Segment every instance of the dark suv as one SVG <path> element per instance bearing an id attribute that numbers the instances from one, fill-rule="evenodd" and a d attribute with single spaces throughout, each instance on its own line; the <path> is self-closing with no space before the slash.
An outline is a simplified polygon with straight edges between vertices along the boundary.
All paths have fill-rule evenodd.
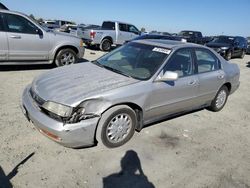
<path id="1" fill-rule="evenodd" d="M 202 33 L 199 31 L 190 31 L 184 30 L 186 31 L 182 31 L 177 35 L 184 38 L 188 41 L 187 42 L 193 43 L 202 44 L 204 43 Z"/>
<path id="2" fill-rule="evenodd" d="M 250 54 L 250 37 L 247 37 L 248 46 L 247 47 L 247 52 L 245 53 Z"/>
<path id="3" fill-rule="evenodd" d="M 238 36 L 220 36 L 216 37 L 210 42 L 205 45 L 211 48 L 212 48 L 227 60 L 229 60 L 233 57 L 238 57 L 242 58 L 245 56 L 247 49 L 247 42 L 246 38 Z"/>

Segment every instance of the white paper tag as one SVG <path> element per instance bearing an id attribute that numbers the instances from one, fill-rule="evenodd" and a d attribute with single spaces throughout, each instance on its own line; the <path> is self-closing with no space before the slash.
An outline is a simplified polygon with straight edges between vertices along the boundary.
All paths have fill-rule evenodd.
<path id="1" fill-rule="evenodd" d="M 171 50 L 162 48 L 155 47 L 152 51 L 160 52 L 161 53 L 170 54 Z"/>

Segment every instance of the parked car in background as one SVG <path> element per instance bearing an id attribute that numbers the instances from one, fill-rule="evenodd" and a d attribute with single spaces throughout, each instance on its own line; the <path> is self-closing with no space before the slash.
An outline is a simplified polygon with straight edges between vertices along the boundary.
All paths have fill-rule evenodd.
<path id="1" fill-rule="evenodd" d="M 101 28 L 92 29 L 86 30 L 83 33 L 83 39 L 86 45 L 89 46 L 93 45 L 97 46 L 103 51 L 108 51 L 110 50 L 112 45 L 122 45 L 125 41 L 130 40 L 140 35 L 140 31 L 134 26 L 131 24 L 115 21 L 104 21 L 101 27 Z"/>
<path id="2" fill-rule="evenodd" d="M 249 54 L 250 54 L 250 37 L 247 37 L 248 44 L 246 53 Z"/>
<path id="3" fill-rule="evenodd" d="M 68 147 L 92 146 L 97 142 L 111 148 L 123 145 L 131 138 L 136 130 L 140 131 L 145 125 L 185 112 L 206 107 L 213 111 L 220 111 L 226 103 L 228 96 L 234 92 L 239 86 L 240 71 L 236 64 L 229 63 L 214 51 L 204 46 L 176 41 L 158 40 L 138 40 L 126 44 L 101 57 L 95 61 L 63 67 L 49 71 L 35 79 L 23 92 L 22 101 L 23 111 L 28 120 L 34 123 L 39 131 L 56 142 Z"/>
<path id="4" fill-rule="evenodd" d="M 229 60 L 233 57 L 238 57 L 242 58 L 245 56 L 247 49 L 247 42 L 246 38 L 238 36 L 220 36 L 216 37 L 210 42 L 205 45 L 213 49 L 226 59 Z"/>
<path id="5" fill-rule="evenodd" d="M 176 36 L 167 35 L 157 34 L 143 34 L 145 35 L 141 35 L 131 40 L 125 41 L 125 43 L 132 41 L 146 39 L 158 39 L 169 40 L 173 40 L 178 41 L 187 42 L 186 39 L 182 38 L 184 37 Z"/>
<path id="6" fill-rule="evenodd" d="M 184 30 L 186 31 L 182 31 L 177 35 L 180 36 L 186 39 L 187 41 L 187 42 L 199 44 L 206 44 L 206 43 L 211 41 L 212 39 L 212 37 L 203 37 L 202 33 L 199 31 L 190 31 Z"/>
<path id="7" fill-rule="evenodd" d="M 76 37 L 46 29 L 40 26 L 39 24 L 29 17 L 21 13 L 5 10 L 0 9 L 0 39 L 1 43 L 0 48 L 0 65 L 5 64 L 49 64 L 54 63 L 58 66 L 68 65 L 77 62 L 78 58 L 82 58 L 84 53 L 84 49 L 82 40 Z"/>
<path id="8" fill-rule="evenodd" d="M 66 24 L 70 24 L 73 25 L 74 23 L 69 21 L 61 20 L 46 20 L 48 21 L 44 21 L 43 26 L 46 27 L 50 29 L 58 29 L 64 25 Z"/>
<path id="9" fill-rule="evenodd" d="M 69 32 L 73 29 L 74 30 L 76 30 L 77 26 L 76 24 L 65 24 L 59 28 L 58 31 L 60 32 L 71 33 Z"/>
<path id="10" fill-rule="evenodd" d="M 171 34 L 167 32 L 151 31 L 149 34 L 160 35 L 166 35 L 171 36 Z"/>

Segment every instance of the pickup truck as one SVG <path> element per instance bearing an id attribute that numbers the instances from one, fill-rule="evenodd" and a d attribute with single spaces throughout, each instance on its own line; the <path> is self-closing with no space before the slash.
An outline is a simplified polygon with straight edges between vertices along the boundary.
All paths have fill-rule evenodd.
<path id="1" fill-rule="evenodd" d="M 191 31 L 186 30 L 182 31 L 177 35 L 184 38 L 188 41 L 187 42 L 199 44 L 206 44 L 206 43 L 211 41 L 213 39 L 210 37 L 203 37 L 202 33 L 199 31 Z"/>
<path id="2" fill-rule="evenodd" d="M 130 40 L 140 35 L 140 32 L 134 25 L 126 23 L 115 21 L 104 21 L 101 27 L 99 28 L 87 30 L 86 29 L 83 33 L 83 39 L 84 43 L 88 46 L 92 46 L 93 45 L 97 46 L 103 51 L 108 51 L 110 50 L 112 45 L 120 45 L 124 44 L 125 41 Z"/>

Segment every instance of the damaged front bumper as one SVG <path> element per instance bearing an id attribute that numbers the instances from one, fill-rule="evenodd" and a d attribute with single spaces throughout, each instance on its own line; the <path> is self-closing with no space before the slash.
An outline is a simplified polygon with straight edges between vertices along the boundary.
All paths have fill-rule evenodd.
<path id="1" fill-rule="evenodd" d="M 77 123 L 69 124 L 57 121 L 58 120 L 53 119 L 47 115 L 43 113 L 31 96 L 29 91 L 31 86 L 27 86 L 24 91 L 22 98 L 22 108 L 23 112 L 29 121 L 31 121 L 40 132 L 58 143 L 67 147 L 77 148 L 91 146 L 95 144 L 95 131 L 100 117 L 96 117 L 89 119 L 84 120 Z"/>

